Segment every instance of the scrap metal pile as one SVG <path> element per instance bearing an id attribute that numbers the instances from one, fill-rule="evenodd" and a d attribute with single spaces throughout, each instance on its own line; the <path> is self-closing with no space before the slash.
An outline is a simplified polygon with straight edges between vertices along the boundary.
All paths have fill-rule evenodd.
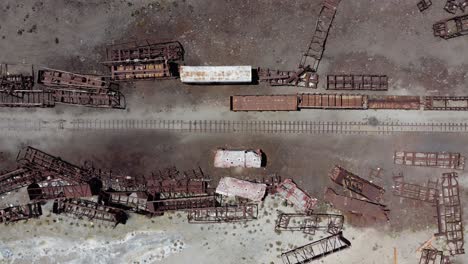
<path id="1" fill-rule="evenodd" d="M 421 254 L 420 263 L 427 264 L 439 264 L 451 263 L 450 257 L 461 254 L 465 254 L 464 247 L 463 222 L 462 217 L 462 209 L 459 191 L 458 176 L 456 172 L 442 173 L 441 182 L 428 180 L 427 185 L 420 185 L 406 182 L 401 173 L 393 177 L 394 183 L 393 190 L 393 194 L 399 197 L 423 202 L 431 205 L 436 208 L 436 216 L 438 231 L 434 235 L 438 237 L 445 237 L 446 244 L 448 249 L 448 255 L 440 249 L 437 249 L 431 245 L 425 245 Z M 457 153 L 448 153 L 444 152 L 438 153 L 410 152 L 400 151 L 395 153 L 394 159 L 395 164 L 402 165 L 423 166 L 431 168 L 439 168 L 464 170 L 464 157 Z"/>

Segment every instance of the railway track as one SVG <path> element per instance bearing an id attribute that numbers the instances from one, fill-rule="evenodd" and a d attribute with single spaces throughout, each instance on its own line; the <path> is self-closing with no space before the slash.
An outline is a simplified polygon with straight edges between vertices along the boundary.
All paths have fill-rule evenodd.
<path id="1" fill-rule="evenodd" d="M 8 130 L 17 132 L 26 131 L 45 131 L 50 130 L 73 131 L 77 132 L 82 131 L 103 131 L 144 130 L 167 131 L 185 133 L 229 133 L 252 134 L 368 134 L 380 134 L 417 133 L 468 133 L 468 122 L 458 123 L 417 123 L 383 122 L 376 124 L 370 124 L 366 122 L 334 122 L 312 121 L 251 121 L 205 120 L 167 120 L 145 119 L 84 119 L 62 120 L 47 121 L 41 120 L 32 120 L 0 119 L 0 130 Z"/>

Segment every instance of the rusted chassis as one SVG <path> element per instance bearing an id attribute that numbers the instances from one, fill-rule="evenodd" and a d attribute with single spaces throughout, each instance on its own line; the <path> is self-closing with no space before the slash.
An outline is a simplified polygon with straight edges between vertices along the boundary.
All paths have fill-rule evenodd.
<path id="1" fill-rule="evenodd" d="M 287 252 L 281 254 L 281 257 L 284 264 L 299 264 L 308 263 L 314 260 L 320 259 L 326 256 L 331 254 L 342 250 L 347 248 L 351 246 L 351 242 L 342 236 L 342 232 L 327 237 L 303 246 L 299 247 Z"/>
<path id="2" fill-rule="evenodd" d="M 354 174 L 339 166 L 335 166 L 329 173 L 329 177 L 336 183 L 357 194 L 374 202 L 380 202 L 385 192 L 383 188 L 372 183 Z"/>
<path id="3" fill-rule="evenodd" d="M 258 215 L 258 206 L 255 204 L 240 204 L 238 205 L 228 205 L 216 207 L 204 208 L 200 208 L 189 210 L 187 217 L 189 223 L 213 223 L 232 222 L 249 221 L 257 219 Z"/>
<path id="4" fill-rule="evenodd" d="M 77 166 L 42 151 L 29 146 L 29 147 L 22 149 L 18 154 L 17 158 L 17 162 L 29 168 L 41 169 L 53 172 L 59 177 L 68 182 L 76 184 L 84 183 L 94 177 L 87 171 Z"/>
<path id="5" fill-rule="evenodd" d="M 54 201 L 53 208 L 53 213 L 58 214 L 63 214 L 78 218 L 86 217 L 90 221 L 97 220 L 114 223 L 116 225 L 121 224 L 125 224 L 129 216 L 122 210 L 115 208 L 102 205 L 88 200 L 78 199 L 59 199 Z"/>
<path id="6" fill-rule="evenodd" d="M 167 199 L 148 201 L 147 205 L 147 209 L 150 213 L 154 214 L 159 215 L 167 211 L 189 210 L 191 209 L 204 208 L 215 207 L 220 206 L 216 196 L 212 195 L 206 195 L 204 196 L 187 197 L 181 198 Z"/>
<path id="7" fill-rule="evenodd" d="M 0 223 L 3 223 L 8 224 L 12 222 L 20 221 L 21 220 L 25 220 L 33 218 L 37 218 L 42 215 L 42 209 L 40 203 L 31 203 L 29 204 L 21 205 L 0 209 Z"/>
<path id="8" fill-rule="evenodd" d="M 441 152 L 419 152 L 399 151 L 395 151 L 394 156 L 394 163 L 398 165 L 418 166 L 442 168 L 449 169 L 464 170 L 465 161 L 465 157 L 459 153 Z"/>
<path id="9" fill-rule="evenodd" d="M 388 77 L 385 75 L 327 75 L 327 90 L 365 90 L 384 91 L 388 90 Z"/>
<path id="10" fill-rule="evenodd" d="M 107 61 L 103 62 L 105 64 L 115 65 L 124 63 L 141 62 L 164 61 L 183 61 L 185 52 L 180 42 L 176 41 L 153 43 L 147 40 L 142 42 L 133 42 L 111 45 L 106 48 Z"/>
<path id="11" fill-rule="evenodd" d="M 11 171 L 7 172 L 1 175 L 0 176 L 0 194 L 6 193 L 15 190 L 29 185 L 38 182 L 40 182 L 47 179 L 50 175 L 44 171 L 36 170 L 29 169 L 29 168 L 22 167 Z"/>
<path id="12" fill-rule="evenodd" d="M 464 254 L 464 232 L 462 216 L 463 216 L 461 202 L 459 194 L 459 186 L 457 178 L 458 177 L 457 173 L 454 172 L 450 173 L 443 173 L 443 179 L 441 184 L 442 188 L 442 197 L 437 206 L 438 233 L 435 235 L 445 235 L 447 240 L 449 251 L 451 255 Z"/>
<path id="13" fill-rule="evenodd" d="M 424 186 L 405 182 L 403 175 L 398 175 L 393 177 L 394 183 L 393 190 L 393 194 L 396 196 L 409 199 L 436 204 L 438 200 L 439 195 L 438 186 L 438 181 L 434 182 L 429 180 L 427 186 Z"/>
<path id="14" fill-rule="evenodd" d="M 344 218 L 342 215 L 329 214 L 287 214 L 281 213 L 278 217 L 275 227 L 275 231 L 301 231 L 304 233 L 313 235 L 318 230 L 323 230 L 331 234 L 336 234 L 342 231 L 343 228 Z"/>
<path id="15" fill-rule="evenodd" d="M 59 70 L 51 69 L 44 69 L 38 71 L 38 78 L 37 82 L 44 85 L 48 87 L 52 87 L 56 88 L 63 87 L 71 87 L 86 90 L 91 92 L 100 93 L 106 91 L 110 84 L 106 81 L 104 77 L 92 75 L 85 75 L 68 72 Z"/>

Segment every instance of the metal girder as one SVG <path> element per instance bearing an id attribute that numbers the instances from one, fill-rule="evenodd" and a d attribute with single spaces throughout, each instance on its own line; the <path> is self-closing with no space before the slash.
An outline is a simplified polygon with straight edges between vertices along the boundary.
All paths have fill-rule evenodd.
<path id="1" fill-rule="evenodd" d="M 340 195 L 336 193 L 332 188 L 328 188 L 324 196 L 324 200 L 330 203 L 337 209 L 341 211 L 348 212 L 366 217 L 370 217 L 376 220 L 387 221 L 389 220 L 388 213 L 389 210 L 383 205 L 364 200 L 354 198 Z"/>
<path id="2" fill-rule="evenodd" d="M 395 151 L 394 156 L 394 163 L 398 165 L 418 166 L 433 167 L 451 169 L 464 170 L 465 161 L 465 157 L 459 153 L 441 152 L 417 152 L 399 151 Z"/>
<path id="3" fill-rule="evenodd" d="M 124 211 L 119 209 L 98 204 L 98 203 L 87 200 L 71 198 L 72 199 L 58 199 L 54 201 L 53 208 L 53 213 L 58 214 L 63 214 L 82 219 L 80 218 L 86 217 L 90 221 L 97 220 L 114 223 L 116 225 L 120 223 L 125 224 L 128 217 Z"/>
<path id="4" fill-rule="evenodd" d="M 164 61 L 184 61 L 184 49 L 180 42 L 176 41 L 153 43 L 147 40 L 139 43 L 137 42 L 122 43 L 113 45 L 109 45 L 106 49 L 107 61 L 102 63 L 114 65 L 124 63 L 141 62 Z"/>
<path id="5" fill-rule="evenodd" d="M 122 93 L 118 91 L 109 90 L 109 91 L 101 93 L 97 93 L 85 91 L 69 89 L 52 89 L 51 91 L 53 95 L 54 101 L 55 103 L 60 104 L 76 105 L 83 106 L 101 108 L 106 108 L 125 109 L 126 105 L 125 99 Z"/>
<path id="6" fill-rule="evenodd" d="M 4 223 L 6 224 L 17 221 L 30 219 L 33 218 L 37 218 L 42 215 L 42 209 L 40 203 L 31 203 L 29 204 L 21 205 L 9 207 L 1 209 L 0 210 L 0 223 Z"/>
<path id="7" fill-rule="evenodd" d="M 43 171 L 30 169 L 28 168 L 22 167 L 11 171 L 7 172 L 1 175 L 0 176 L 0 194 L 6 193 L 15 190 L 29 185 L 33 183 L 42 181 L 47 179 L 51 175 L 47 175 L 42 172 Z"/>
<path id="8" fill-rule="evenodd" d="M 327 90 L 365 90 L 384 91 L 388 90 L 388 77 L 385 75 L 327 75 Z"/>
<path id="9" fill-rule="evenodd" d="M 323 230 L 331 234 L 336 234 L 342 231 L 343 228 L 344 218 L 342 215 L 329 214 L 290 214 L 280 213 L 276 222 L 275 230 L 280 231 L 301 231 L 304 233 L 313 235 L 318 230 Z"/>
<path id="10" fill-rule="evenodd" d="M 437 206 L 438 233 L 434 235 L 445 235 L 447 240 L 447 244 L 451 255 L 464 254 L 464 242 L 462 213 L 462 209 L 459 194 L 458 174 L 454 172 L 450 173 L 444 173 L 442 176 L 443 179 L 441 184 L 442 188 L 442 197 Z"/>
<path id="11" fill-rule="evenodd" d="M 342 236 L 342 232 L 327 237 L 311 243 L 281 254 L 281 257 L 284 264 L 300 264 L 305 263 L 322 258 L 328 255 L 339 251 L 347 248 L 351 246 L 351 242 Z"/>
<path id="12" fill-rule="evenodd" d="M 377 203 L 381 201 L 385 191 L 382 187 L 376 185 L 358 176 L 339 166 L 335 165 L 335 167 L 330 171 L 329 176 L 333 181 L 339 185 L 344 187 L 349 190 L 369 200 Z"/>
<path id="13" fill-rule="evenodd" d="M 239 204 L 237 205 L 228 205 L 216 207 L 204 208 L 199 208 L 188 211 L 187 219 L 189 223 L 212 223 L 231 222 L 248 221 L 257 219 L 258 213 L 258 206 L 255 204 Z"/>
<path id="14" fill-rule="evenodd" d="M 302 68 L 295 71 L 286 71 L 274 70 L 267 68 L 257 68 L 257 72 L 258 76 L 260 82 L 268 82 L 272 86 L 294 86 L 310 88 L 317 88 L 318 80 L 319 77 L 317 73 L 313 71 L 309 68 Z"/>
<path id="15" fill-rule="evenodd" d="M 204 195 L 206 196 L 185 197 L 183 198 L 167 199 L 148 201 L 147 205 L 147 209 L 149 212 L 158 214 L 167 211 L 187 210 L 199 208 L 218 207 L 219 203 L 214 195 Z"/>
<path id="16" fill-rule="evenodd" d="M 99 93 L 106 92 L 110 84 L 110 83 L 106 81 L 104 77 L 100 76 L 92 75 L 86 75 L 73 73 L 59 70 L 51 69 L 44 69 L 38 71 L 38 83 L 42 84 L 49 87 L 70 87 L 84 90 L 95 93 Z"/>
<path id="17" fill-rule="evenodd" d="M 341 0 L 324 0 L 323 5 L 318 18 L 314 34 L 306 52 L 302 57 L 299 66 L 301 68 L 311 67 L 312 70 L 317 71 L 318 66 L 323 54 L 327 37 L 335 15 L 337 7 Z"/>
<path id="18" fill-rule="evenodd" d="M 83 183 L 89 180 L 94 177 L 90 172 L 83 169 L 77 166 L 65 161 L 58 157 L 53 156 L 35 148 L 29 146 L 23 149 L 18 153 L 17 160 L 20 163 L 29 168 L 36 168 L 56 173 L 57 177 L 59 177 L 73 184 Z"/>
<path id="19" fill-rule="evenodd" d="M 433 181 L 428 180 L 427 186 L 425 186 L 404 182 L 404 176 L 402 174 L 393 177 L 394 182 L 393 191 L 393 195 L 397 196 L 410 199 L 436 204 L 439 198 L 438 181 L 433 182 Z"/>
<path id="20" fill-rule="evenodd" d="M 0 107 L 41 107 L 45 108 L 46 107 L 54 107 L 55 105 L 53 94 L 49 92 L 41 90 L 16 90 L 12 92 L 4 90 L 2 92 L 0 89 Z"/>

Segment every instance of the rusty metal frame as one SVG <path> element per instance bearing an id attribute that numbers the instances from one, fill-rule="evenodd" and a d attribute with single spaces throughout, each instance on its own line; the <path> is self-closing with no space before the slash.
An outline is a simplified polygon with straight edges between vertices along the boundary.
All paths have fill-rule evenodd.
<path id="1" fill-rule="evenodd" d="M 149 79 L 158 79 L 162 80 L 178 78 L 177 77 L 178 74 L 175 69 L 175 66 L 171 66 L 172 64 L 165 62 L 158 63 L 134 64 L 129 64 L 111 65 L 111 79 L 115 81 L 129 81 Z"/>
<path id="2" fill-rule="evenodd" d="M 463 15 L 447 19 L 437 22 L 433 25 L 434 36 L 439 37 L 446 39 L 448 39 L 468 34 L 468 28 L 463 28 L 463 25 L 467 23 L 468 19 L 468 14 L 464 15 Z M 453 21 L 456 27 L 456 31 L 454 32 L 448 32 L 450 31 L 447 27 L 447 23 Z"/>
<path id="3" fill-rule="evenodd" d="M 385 206 L 381 204 L 375 203 L 365 200 L 340 195 L 331 188 L 327 188 L 324 196 L 324 200 L 332 205 L 337 209 L 344 212 L 347 212 L 366 217 L 370 217 L 376 220 L 389 221 L 388 210 Z"/>
<path id="4" fill-rule="evenodd" d="M 430 0 L 420 0 L 417 4 L 417 6 L 420 12 L 422 12 L 429 8 L 432 4 L 432 1 Z"/>
<path id="5" fill-rule="evenodd" d="M 329 176 L 332 181 L 348 190 L 357 194 L 369 200 L 377 203 L 381 201 L 383 196 L 385 192 L 385 189 L 362 178 L 339 166 L 335 164 L 335 167 L 330 171 Z"/>
<path id="6" fill-rule="evenodd" d="M 219 203 L 215 195 L 206 195 L 204 196 L 199 196 L 179 198 L 148 201 L 147 205 L 148 211 L 152 213 L 159 214 L 166 211 L 188 210 L 200 208 L 218 207 Z"/>
<path id="7" fill-rule="evenodd" d="M 47 91 L 41 90 L 16 90 L 12 92 L 4 90 L 0 90 L 0 107 L 40 107 L 44 108 L 49 107 L 54 107 L 55 105 L 53 94 Z"/>
<path id="8" fill-rule="evenodd" d="M 102 205 L 92 201 L 80 199 L 70 198 L 72 199 L 58 199 L 54 201 L 53 209 L 53 213 L 58 214 L 63 214 L 81 219 L 81 218 L 86 217 L 90 221 L 94 220 L 98 220 L 107 222 L 111 222 L 117 225 L 120 223 L 124 224 L 128 218 L 127 214 L 122 210 L 115 208 Z"/>
<path id="9" fill-rule="evenodd" d="M 278 215 L 278 217 L 275 226 L 275 231 L 301 231 L 304 233 L 314 235 L 317 230 L 323 230 L 331 234 L 336 234 L 342 231 L 343 227 L 344 219 L 343 215 L 329 214 L 288 214 L 282 213 Z"/>
<path id="10" fill-rule="evenodd" d="M 110 90 L 104 93 L 96 93 L 85 91 L 69 89 L 53 89 L 52 92 L 55 103 L 59 104 L 76 105 L 85 106 L 90 107 L 103 108 L 126 109 L 126 105 L 125 98 L 121 92 L 117 91 Z"/>
<path id="11" fill-rule="evenodd" d="M 443 252 L 433 248 L 426 248 L 422 250 L 420 259 L 419 264 L 450 264 L 451 262 L 449 257 L 444 255 Z"/>
<path id="12" fill-rule="evenodd" d="M 106 59 L 108 60 L 102 63 L 106 64 L 110 64 L 112 65 L 125 63 L 140 62 L 165 61 L 183 61 L 185 52 L 183 46 L 179 41 L 159 42 L 150 42 L 148 39 L 140 43 L 136 41 L 126 43 L 122 43 L 106 46 Z"/>
<path id="13" fill-rule="evenodd" d="M 119 207 L 128 210 L 134 211 L 138 213 L 147 213 L 147 207 L 148 195 L 143 192 L 101 192 L 100 197 L 104 202 L 107 205 L 114 207 Z M 137 194 L 135 195 L 132 194 Z"/>
<path id="14" fill-rule="evenodd" d="M 59 177 L 73 184 L 77 184 L 85 182 L 91 179 L 95 175 L 93 175 L 79 167 L 61 159 L 61 158 L 53 156 L 38 149 L 29 146 L 19 151 L 17 158 L 17 162 L 27 167 L 34 168 L 44 169 L 48 171 L 56 173 L 57 177 Z"/>
<path id="15" fill-rule="evenodd" d="M 52 182 L 49 182 L 43 186 L 36 187 L 32 187 L 28 188 L 28 193 L 31 201 L 52 200 L 62 198 L 76 198 L 91 197 L 92 195 L 91 188 L 89 184 L 85 183 L 81 184 L 66 185 L 60 184 L 61 185 L 48 184 Z"/>
<path id="16" fill-rule="evenodd" d="M 42 209 L 40 203 L 28 203 L 30 204 L 20 205 L 14 206 L 1 209 L 0 210 L 0 223 L 3 223 L 8 224 L 12 222 L 34 218 L 39 218 L 42 214 Z"/>
<path id="17" fill-rule="evenodd" d="M 199 208 L 188 211 L 187 218 L 189 223 L 212 223 L 231 222 L 235 222 L 248 221 L 257 219 L 258 215 L 258 208 L 257 204 L 240 204 L 236 205 L 226 205 L 217 207 L 203 208 Z"/>
<path id="18" fill-rule="evenodd" d="M 286 71 L 274 70 L 267 68 L 257 68 L 257 72 L 258 76 L 260 82 L 268 82 L 272 86 L 294 86 L 310 88 L 317 88 L 318 80 L 319 77 L 317 73 L 313 71 L 308 67 L 304 68 L 301 68 L 296 71 Z"/>
<path id="19" fill-rule="evenodd" d="M 307 50 L 303 55 L 299 64 L 299 67 L 302 68 L 311 67 L 312 70 L 317 71 L 318 67 L 324 51 L 326 42 L 328 35 L 330 29 L 336 12 L 337 7 L 341 0 L 324 0 L 316 25 L 315 31 L 312 38 Z M 308 62 L 310 58 L 312 61 Z"/>
<path id="20" fill-rule="evenodd" d="M 46 86 L 51 87 L 72 87 L 78 89 L 82 89 L 90 92 L 99 93 L 106 92 L 111 83 L 106 81 L 104 77 L 95 75 L 80 74 L 53 69 L 46 68 L 38 71 L 38 78 L 37 82 Z"/>
<path id="21" fill-rule="evenodd" d="M 306 245 L 299 247 L 287 252 L 282 253 L 281 257 L 284 264 L 298 264 L 307 263 L 314 260 L 320 259 L 328 255 L 342 250 L 351 247 L 351 242 L 344 238 L 341 232 L 340 233 L 332 235 L 322 239 L 318 240 Z"/>
<path id="22" fill-rule="evenodd" d="M 384 91 L 388 91 L 388 77 L 385 75 L 327 75 L 327 90 L 363 90 Z"/>
<path id="23" fill-rule="evenodd" d="M 428 180 L 427 186 L 424 186 L 405 182 L 402 173 L 393 177 L 394 183 L 393 190 L 393 194 L 396 196 L 435 204 L 437 204 L 439 197 L 438 180 L 434 182 L 435 181 Z"/>
<path id="24" fill-rule="evenodd" d="M 449 169 L 464 170 L 465 161 L 465 157 L 459 153 L 443 152 L 418 152 L 398 151 L 394 151 L 394 164 L 401 165 L 416 166 L 433 167 Z"/>
<path id="25" fill-rule="evenodd" d="M 147 189 L 147 183 L 143 177 L 139 177 L 120 174 L 112 171 L 108 171 L 104 172 L 100 171 L 95 173 L 99 174 L 99 178 L 103 185 L 103 190 L 110 190 L 118 192 L 145 192 Z"/>
<path id="26" fill-rule="evenodd" d="M 424 97 L 424 110 L 435 110 L 442 111 L 440 110 L 457 111 L 467 111 L 468 109 L 468 96 L 428 96 Z"/>
<path id="27" fill-rule="evenodd" d="M 43 174 L 43 171 L 30 169 L 24 167 L 20 167 L 20 168 L 10 171 L 0 175 L 0 194 L 6 193 L 26 186 L 31 185 L 30 184 L 42 181 L 48 179 L 50 175 Z"/>
<path id="28" fill-rule="evenodd" d="M 462 212 L 462 208 L 459 193 L 458 174 L 454 172 L 449 173 L 443 173 L 442 177 L 443 179 L 441 184 L 442 188 L 442 197 L 437 206 L 438 233 L 434 234 L 438 236 L 445 235 L 446 237 L 450 255 L 464 254 L 464 242 Z"/>

